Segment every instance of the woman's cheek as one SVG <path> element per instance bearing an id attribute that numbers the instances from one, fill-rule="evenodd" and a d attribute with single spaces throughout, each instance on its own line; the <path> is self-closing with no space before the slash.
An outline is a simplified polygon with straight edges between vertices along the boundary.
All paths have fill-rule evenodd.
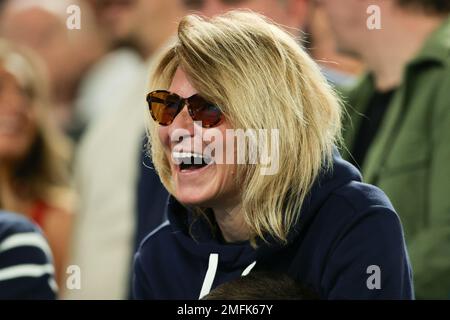
<path id="1" fill-rule="evenodd" d="M 159 126 L 158 129 L 158 135 L 161 143 L 164 148 L 165 149 L 170 147 L 170 140 L 168 127 L 163 126 Z"/>

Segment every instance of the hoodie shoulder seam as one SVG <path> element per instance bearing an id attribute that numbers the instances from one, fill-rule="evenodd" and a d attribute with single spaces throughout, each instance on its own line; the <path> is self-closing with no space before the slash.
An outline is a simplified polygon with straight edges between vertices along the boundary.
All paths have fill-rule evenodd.
<path id="1" fill-rule="evenodd" d="M 383 199 L 379 199 L 380 201 L 379 203 L 375 203 L 370 205 L 363 209 L 362 210 L 357 208 L 352 201 L 350 201 L 349 197 L 345 195 L 340 192 L 344 187 L 345 189 L 345 185 L 335 189 L 332 193 L 331 191 L 331 195 L 335 196 L 344 200 L 347 205 L 352 208 L 352 209 L 355 213 L 359 212 L 363 212 L 370 211 L 373 209 L 378 209 L 383 208 L 390 211 L 392 213 L 396 214 L 395 210 L 390 203 L 382 203 Z M 373 186 L 371 187 L 375 188 L 378 193 L 381 192 L 382 195 L 388 199 L 381 189 L 377 187 Z M 364 192 L 360 190 L 356 190 L 360 196 L 363 196 Z"/>

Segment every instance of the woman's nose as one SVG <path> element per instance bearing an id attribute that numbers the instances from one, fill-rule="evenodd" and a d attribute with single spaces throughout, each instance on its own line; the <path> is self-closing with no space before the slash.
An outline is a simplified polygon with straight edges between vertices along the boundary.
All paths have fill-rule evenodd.
<path id="1" fill-rule="evenodd" d="M 169 125 L 168 132 L 170 136 L 170 141 L 175 142 L 180 142 L 181 138 L 187 136 L 194 137 L 194 122 L 190 115 L 186 104 L 175 118 L 171 124 Z"/>

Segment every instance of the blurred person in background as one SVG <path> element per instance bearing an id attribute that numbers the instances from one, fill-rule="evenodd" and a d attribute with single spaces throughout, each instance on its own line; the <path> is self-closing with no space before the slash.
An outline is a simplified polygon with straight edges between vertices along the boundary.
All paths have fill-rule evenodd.
<path id="1" fill-rule="evenodd" d="M 203 300 L 319 300 L 319 295 L 308 288 L 285 274 L 272 272 L 251 272 L 251 273 L 220 285 L 215 288 L 209 293 L 201 299 Z"/>
<path id="2" fill-rule="evenodd" d="M 53 115 L 61 128 L 76 140 L 79 136 L 84 126 L 76 117 L 75 105 L 81 80 L 89 68 L 104 52 L 105 44 L 97 34 L 90 8 L 82 2 L 74 0 L 7 0 L 4 6 L 0 24 L 0 35 L 16 43 L 30 47 L 44 60 L 50 80 L 51 97 L 54 101 Z M 80 7 L 81 14 L 80 29 L 67 29 L 66 22 L 69 17 L 66 9 L 71 5 L 76 5 Z"/>
<path id="3" fill-rule="evenodd" d="M 368 66 L 368 72 L 347 94 L 349 118 L 346 122 L 345 140 L 348 151 L 347 157 L 361 168 L 365 182 L 377 185 L 387 193 L 402 220 L 413 269 L 417 298 L 450 298 L 450 199 L 448 192 L 450 185 L 450 20 L 450 0 L 320 0 L 338 40 L 339 49 L 361 59 Z M 379 6 L 381 17 L 381 29 L 368 30 L 367 23 L 369 16 L 366 11 L 371 4 Z"/>
<path id="4" fill-rule="evenodd" d="M 153 169 L 147 167 L 147 157 L 143 150 L 145 131 L 145 118 L 148 69 L 155 54 L 170 41 L 170 37 L 175 33 L 178 21 L 185 13 L 179 0 L 98 0 L 93 2 L 102 28 L 113 43 L 126 44 L 138 52 L 141 62 L 133 79 L 121 83 L 121 87 L 108 92 L 112 98 L 117 97 L 113 104 L 105 107 L 104 112 L 91 124 L 83 138 L 78 151 L 75 167 L 75 182 L 80 193 L 80 203 L 73 240 L 73 252 L 71 263 L 80 266 L 82 273 L 82 280 L 81 290 L 71 290 L 66 292 L 66 298 L 91 299 L 121 299 L 130 297 L 132 260 L 137 244 L 148 233 L 163 222 L 163 209 L 167 199 L 167 193 Z M 137 198 L 137 192 L 145 193 L 140 204 Z M 114 77 L 121 79 L 122 75 L 117 72 Z"/>
<path id="5" fill-rule="evenodd" d="M 120 17 L 122 12 L 128 12 L 127 7 L 132 5 L 132 0 L 113 1 L 105 0 L 83 0 L 92 9 L 98 38 L 105 44 L 105 50 L 104 55 L 94 63 L 82 79 L 75 105 L 76 118 L 86 129 L 105 114 L 110 113 L 121 105 L 120 101 L 125 101 L 129 96 L 129 90 L 124 90 L 124 87 L 134 82 L 136 78 L 141 76 L 144 61 L 135 44 L 121 34 L 127 29 L 119 26 L 125 22 L 115 23 L 116 12 Z M 129 21 L 124 18 L 120 18 L 120 20 Z"/>
<path id="6" fill-rule="evenodd" d="M 49 94 L 45 76 L 36 57 L 24 49 L 19 49 L 4 40 L 0 40 L 0 209 L 22 213 L 41 227 L 49 242 L 55 258 L 56 274 L 58 282 L 62 282 L 64 274 L 72 221 L 73 204 L 74 198 L 69 186 L 69 178 L 68 165 L 70 150 L 69 144 L 58 130 L 50 115 Z"/>
<path id="7" fill-rule="evenodd" d="M 0 210 L 0 300 L 11 299 L 45 299 L 50 300 L 56 298 L 57 286 L 54 279 L 54 268 L 52 264 L 52 256 L 51 251 L 45 239 L 38 228 L 27 219 L 20 215 Z"/>
<path id="8" fill-rule="evenodd" d="M 361 71 L 361 62 L 344 54 L 337 52 L 334 41 L 334 36 L 328 31 L 329 27 L 321 9 L 311 0 L 183 0 L 187 8 L 193 10 L 210 17 L 234 9 L 249 9 L 264 15 L 282 26 L 299 39 L 299 44 L 302 43 L 313 57 L 320 65 L 324 74 L 331 83 L 338 85 L 343 85 L 351 83 L 355 80 L 355 76 Z"/>
<path id="9" fill-rule="evenodd" d="M 339 86 L 348 86 L 354 84 L 358 77 L 363 71 L 364 67 L 360 60 L 347 54 L 341 52 L 337 49 L 336 40 L 330 26 L 324 10 L 313 1 L 310 1 L 309 14 L 307 29 L 307 44 L 310 54 L 321 67 L 322 71 L 327 79 L 333 84 Z"/>
<path id="10" fill-rule="evenodd" d="M 197 11 L 209 17 L 221 14 L 234 9 L 248 9 L 264 15 L 277 23 L 281 24 L 296 36 L 300 36 L 300 31 L 305 25 L 307 17 L 308 11 L 307 11 L 309 0 L 183 0 L 186 7 L 191 10 Z"/>

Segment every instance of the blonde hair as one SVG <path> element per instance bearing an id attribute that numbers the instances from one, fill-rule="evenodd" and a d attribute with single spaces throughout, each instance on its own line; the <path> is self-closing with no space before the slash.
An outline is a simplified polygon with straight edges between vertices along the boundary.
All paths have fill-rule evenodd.
<path id="1" fill-rule="evenodd" d="M 22 160 L 15 165 L 14 174 L 15 183 L 26 188 L 27 195 L 30 199 L 43 200 L 52 205 L 56 205 L 62 208 L 69 206 L 64 200 L 73 199 L 69 186 L 69 162 L 71 154 L 71 144 L 59 130 L 51 117 L 49 89 L 44 68 L 40 60 L 28 49 L 14 45 L 4 39 L 0 39 L 0 66 L 5 68 L 12 73 L 26 93 L 30 96 L 30 102 L 36 113 L 36 122 L 37 132 L 36 137 L 27 154 Z M 0 205 L 5 207 L 4 199 L 0 199 Z"/>
<path id="2" fill-rule="evenodd" d="M 208 19 L 193 15 L 186 16 L 180 22 L 176 42 L 165 51 L 154 70 L 150 89 L 168 89 L 177 67 L 182 68 L 194 86 L 202 96 L 219 106 L 234 129 L 279 129 L 279 172 L 274 175 L 259 175 L 261 164 L 238 166 L 237 184 L 241 189 L 241 204 L 246 222 L 250 228 L 253 241 L 257 236 L 265 240 L 267 235 L 285 242 L 289 231 L 298 219 L 302 204 L 321 170 L 331 167 L 333 147 L 340 140 L 341 120 L 341 107 L 335 94 L 322 75 L 318 67 L 292 36 L 264 17 L 247 11 L 233 11 Z M 149 131 L 151 138 L 149 143 L 155 167 L 165 187 L 173 194 L 170 168 L 157 133 L 157 125 L 150 121 Z"/>

